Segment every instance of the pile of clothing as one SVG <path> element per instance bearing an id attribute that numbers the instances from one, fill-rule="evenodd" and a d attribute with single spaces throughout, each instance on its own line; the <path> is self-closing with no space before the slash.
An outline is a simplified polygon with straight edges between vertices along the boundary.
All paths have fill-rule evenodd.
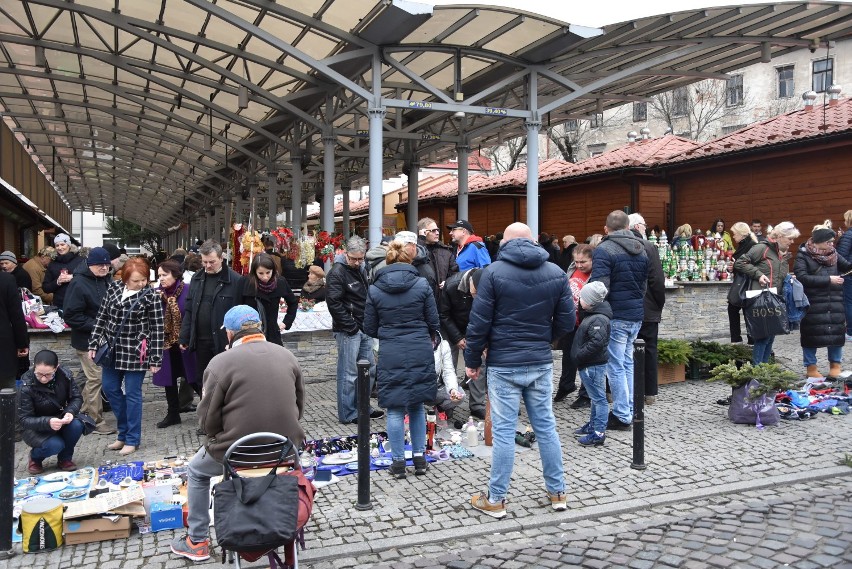
<path id="1" fill-rule="evenodd" d="M 793 420 L 801 420 L 814 418 L 821 412 L 833 415 L 848 415 L 852 401 L 852 378 L 833 380 L 827 379 L 817 382 L 810 382 L 805 385 L 802 390 L 790 390 L 776 395 L 776 406 L 782 419 Z"/>

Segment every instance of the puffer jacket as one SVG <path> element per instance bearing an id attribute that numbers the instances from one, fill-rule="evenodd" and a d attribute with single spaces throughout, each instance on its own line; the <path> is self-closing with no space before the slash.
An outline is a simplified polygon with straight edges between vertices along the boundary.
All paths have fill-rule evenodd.
<path id="1" fill-rule="evenodd" d="M 574 329 L 576 314 L 566 275 L 557 265 L 548 262 L 549 254 L 530 239 L 516 238 L 505 243 L 500 249 L 497 261 L 484 269 L 472 306 L 466 337 L 465 366 L 476 369 L 482 365 L 482 352 L 488 347 L 488 365 L 493 366 L 517 367 L 535 364 L 553 364 L 551 342 Z"/>
<path id="2" fill-rule="evenodd" d="M 419 277 L 417 271 L 412 265 L 404 263 L 394 263 L 380 270 L 374 283 L 370 287 L 365 309 L 363 327 L 365 333 L 380 340 L 377 368 L 378 401 L 380 406 L 386 408 L 403 407 L 408 405 L 435 401 L 437 389 L 435 365 L 431 338 L 439 333 L 439 321 L 433 293 L 425 279 Z"/>
<path id="3" fill-rule="evenodd" d="M 70 283 L 58 284 L 57 280 L 62 270 L 66 268 L 68 272 L 73 275 L 77 267 L 81 264 L 86 265 L 85 260 L 76 253 L 77 252 L 69 252 L 63 255 L 58 255 L 48 266 L 44 278 L 42 286 L 44 291 L 53 294 L 53 305 L 64 308 L 64 299 Z"/>
<path id="4" fill-rule="evenodd" d="M 577 369 L 583 369 L 590 366 L 606 364 L 608 360 L 608 349 L 612 312 L 608 302 L 604 300 L 596 306 L 589 310 L 580 309 L 580 324 L 577 329 L 571 349 L 571 358 L 577 365 Z"/>
<path id="5" fill-rule="evenodd" d="M 68 368 L 60 365 L 56 370 L 54 390 L 36 380 L 33 369 L 28 370 L 22 377 L 23 384 L 18 395 L 18 419 L 22 429 L 22 438 L 27 445 L 33 448 L 41 448 L 47 439 L 56 433 L 50 426 L 49 422 L 50 418 L 60 418 L 67 412 L 75 416 L 79 413 L 82 406 L 82 397 L 71 372 Z"/>
<path id="6" fill-rule="evenodd" d="M 629 230 L 617 230 L 608 234 L 594 250 L 592 271 L 588 282 L 598 281 L 603 283 L 609 291 L 607 298 L 613 314 L 613 319 L 634 322 L 644 321 L 644 300 L 646 288 L 648 284 L 649 260 L 642 241 Z"/>
<path id="7" fill-rule="evenodd" d="M 108 274 L 103 277 L 97 277 L 86 264 L 81 264 L 75 271 L 73 280 L 68 285 L 64 303 L 63 318 L 71 329 L 71 346 L 77 350 L 88 351 L 89 337 L 94 327 L 99 308 L 107 290 L 107 286 L 112 280 Z"/>
<path id="8" fill-rule="evenodd" d="M 462 271 L 478 267 L 485 267 L 491 263 L 491 257 L 481 237 L 474 235 L 470 235 L 464 245 L 457 251 L 456 262 L 459 270 Z"/>
<path id="9" fill-rule="evenodd" d="M 346 263 L 345 254 L 336 256 L 332 267 L 326 275 L 326 301 L 329 312 L 332 317 L 332 331 L 337 332 L 343 332 L 351 336 L 363 328 L 364 310 L 367 298 L 368 288 L 366 273 L 363 267 L 353 268 Z"/>
<path id="10" fill-rule="evenodd" d="M 836 247 L 839 256 L 848 261 L 852 262 L 852 228 L 846 228 L 843 234 L 837 242 Z M 852 286 L 852 274 L 844 276 L 844 282 L 845 286 Z"/>
<path id="11" fill-rule="evenodd" d="M 803 244 L 799 249 L 794 265 L 795 276 L 802 284 L 810 305 L 800 325 L 800 342 L 803 347 L 814 348 L 832 346 L 843 346 L 845 342 L 845 311 L 843 293 L 843 284 L 832 284 L 829 278 L 852 269 L 852 263 L 838 255 L 837 263 L 831 266 L 822 265 L 815 260 Z"/>
<path id="12" fill-rule="evenodd" d="M 437 306 L 438 290 L 438 283 L 434 269 L 430 261 L 430 256 L 427 247 L 417 244 L 416 248 L 417 252 L 416 256 L 411 263 L 421 277 L 425 278 L 435 297 Z"/>
<path id="13" fill-rule="evenodd" d="M 759 281 L 760 277 L 765 275 L 771 279 L 770 287 L 776 287 L 779 294 L 782 292 L 783 282 L 789 271 L 789 263 L 790 255 L 789 251 L 781 254 L 775 241 L 769 240 L 765 243 L 759 243 L 753 246 L 736 260 L 733 271 L 745 274 L 751 279 L 750 290 L 759 290 L 763 288 Z"/>

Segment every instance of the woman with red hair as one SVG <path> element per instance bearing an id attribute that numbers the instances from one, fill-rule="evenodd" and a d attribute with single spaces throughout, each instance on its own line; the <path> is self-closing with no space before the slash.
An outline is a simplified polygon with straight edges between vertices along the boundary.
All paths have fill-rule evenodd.
<path id="1" fill-rule="evenodd" d="M 164 316 L 160 296 L 148 287 L 150 267 L 142 258 L 132 257 L 123 266 L 122 280 L 113 282 L 109 287 L 99 309 L 95 324 L 89 340 L 89 355 L 93 360 L 99 346 L 108 341 L 113 347 L 114 359 L 102 365 L 102 384 L 116 418 L 118 431 L 117 440 L 106 448 L 118 451 L 122 455 L 128 455 L 136 451 L 141 442 L 142 384 L 146 371 L 157 372 L 161 368 L 164 337 Z"/>

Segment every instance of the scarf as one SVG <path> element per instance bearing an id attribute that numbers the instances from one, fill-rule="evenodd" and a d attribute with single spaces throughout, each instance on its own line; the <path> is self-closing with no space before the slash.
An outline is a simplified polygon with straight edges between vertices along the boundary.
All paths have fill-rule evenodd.
<path id="1" fill-rule="evenodd" d="M 168 350 L 179 342 L 179 337 L 181 326 L 182 318 L 178 303 L 178 299 L 183 291 L 184 285 L 184 281 L 177 281 L 170 287 L 160 289 L 160 294 L 165 303 L 164 318 L 164 350 Z"/>
<path id="2" fill-rule="evenodd" d="M 818 263 L 825 266 L 832 266 L 836 265 L 838 256 L 837 252 L 832 244 L 831 252 L 827 254 L 821 253 L 816 249 L 811 238 L 806 243 L 806 249 L 813 259 Z"/>
<path id="3" fill-rule="evenodd" d="M 271 278 L 266 284 L 259 279 L 256 280 L 257 290 L 262 293 L 269 294 L 273 293 L 277 287 L 277 278 Z"/>
<path id="4" fill-rule="evenodd" d="M 315 283 L 310 283 L 310 281 L 306 281 L 302 288 L 306 293 L 312 293 L 316 291 L 325 286 L 325 279 L 321 279 Z"/>

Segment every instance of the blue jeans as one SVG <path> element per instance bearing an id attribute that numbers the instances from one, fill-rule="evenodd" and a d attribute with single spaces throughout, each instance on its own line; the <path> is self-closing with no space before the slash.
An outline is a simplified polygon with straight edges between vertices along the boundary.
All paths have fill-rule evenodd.
<path id="1" fill-rule="evenodd" d="M 772 352 L 772 348 L 775 336 L 770 336 L 760 340 L 754 340 L 753 351 L 753 356 L 752 361 L 753 365 L 757 365 L 761 363 L 768 363 Z"/>
<path id="2" fill-rule="evenodd" d="M 637 337 L 642 323 L 622 320 L 612 319 L 611 324 L 611 332 L 608 347 L 608 361 L 606 370 L 613 402 L 612 413 L 622 422 L 628 424 L 632 423 L 633 413 L 633 377 L 634 373 L 633 344 Z"/>
<path id="3" fill-rule="evenodd" d="M 413 454 L 423 454 L 425 450 L 426 436 L 426 425 L 424 404 L 420 403 L 412 403 L 405 407 L 387 407 L 387 417 L 386 421 L 388 435 L 391 445 L 391 453 L 394 461 L 405 460 L 404 436 L 405 428 L 404 418 L 407 413 L 409 417 L 409 430 L 411 434 L 411 443 Z"/>
<path id="4" fill-rule="evenodd" d="M 802 347 L 803 357 L 803 363 L 806 368 L 809 365 L 817 365 L 817 355 L 816 357 L 817 348 L 806 347 Z M 827 348 L 828 358 L 829 362 L 834 362 L 838 363 L 842 362 L 842 346 L 828 346 Z"/>
<path id="5" fill-rule="evenodd" d="M 601 364 L 584 368 L 579 371 L 582 382 L 585 386 L 591 400 L 591 410 L 590 423 L 595 432 L 601 433 L 605 432 L 608 420 L 608 415 L 609 407 L 606 396 L 606 364 Z"/>
<path id="6" fill-rule="evenodd" d="M 139 447 L 141 441 L 142 395 L 142 387 L 145 371 L 132 371 L 118 370 L 107 367 L 102 367 L 102 388 L 109 401 L 117 421 L 117 440 L 122 441 L 127 445 Z M 122 382 L 125 386 L 122 391 Z"/>
<path id="7" fill-rule="evenodd" d="M 491 411 L 493 451 L 488 493 L 492 501 L 503 500 L 507 494 L 515 457 L 515 437 L 521 398 L 522 398 L 538 443 L 546 489 L 552 494 L 564 492 L 565 486 L 561 445 L 552 408 L 552 396 L 553 384 L 552 363 L 517 367 L 491 366 L 488 371 L 488 391 Z"/>
<path id="8" fill-rule="evenodd" d="M 77 419 L 73 419 L 71 423 L 64 425 L 44 442 L 41 447 L 33 448 L 31 452 L 31 458 L 35 461 L 41 461 L 51 456 L 56 455 L 59 462 L 72 460 L 75 446 L 81 437 L 84 429 L 82 422 Z"/>
<path id="9" fill-rule="evenodd" d="M 852 276 L 846 276 L 844 282 L 843 294 L 846 319 L 846 334 L 852 337 Z"/>
<path id="10" fill-rule="evenodd" d="M 357 418 L 357 380 L 358 374 L 357 361 L 364 359 L 370 362 L 371 390 L 375 376 L 375 364 L 372 351 L 373 339 L 360 331 L 351 336 L 343 332 L 333 332 L 337 345 L 338 352 L 337 369 L 337 409 L 339 422 L 348 423 Z"/>

